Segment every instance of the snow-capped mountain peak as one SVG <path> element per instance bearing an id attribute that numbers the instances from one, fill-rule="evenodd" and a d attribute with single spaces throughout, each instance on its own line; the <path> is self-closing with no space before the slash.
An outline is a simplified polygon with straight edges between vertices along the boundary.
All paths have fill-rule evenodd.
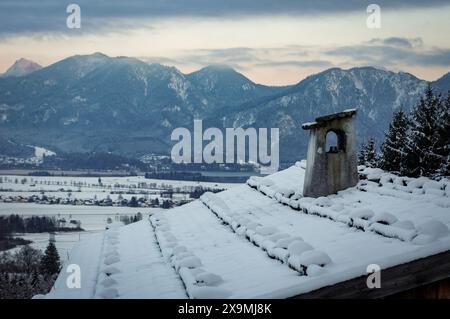
<path id="1" fill-rule="evenodd" d="M 38 70 L 42 68 L 40 65 L 33 61 L 22 58 L 16 60 L 14 64 L 3 74 L 4 77 L 17 76 L 15 77 L 22 76 L 23 76 Z"/>

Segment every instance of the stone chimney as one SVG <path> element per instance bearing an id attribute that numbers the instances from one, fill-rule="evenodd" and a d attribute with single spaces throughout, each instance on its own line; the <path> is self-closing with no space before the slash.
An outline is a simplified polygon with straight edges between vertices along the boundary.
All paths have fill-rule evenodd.
<path id="1" fill-rule="evenodd" d="M 304 183 L 303 194 L 306 197 L 315 197 L 326 196 L 356 185 L 358 181 L 355 128 L 353 120 L 357 113 L 356 109 L 345 110 L 345 111 L 316 118 L 315 122 L 302 124 L 302 128 L 306 130 L 310 130 L 310 136 L 308 149 L 306 171 Z"/>

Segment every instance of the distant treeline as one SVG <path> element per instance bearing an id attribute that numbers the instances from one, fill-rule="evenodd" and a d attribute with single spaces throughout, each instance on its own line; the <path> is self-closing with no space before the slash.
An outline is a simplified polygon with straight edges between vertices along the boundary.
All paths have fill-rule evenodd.
<path id="1" fill-rule="evenodd" d="M 2 236 L 2 234 L 15 233 L 38 233 L 56 231 L 56 219 L 53 217 L 41 216 L 43 217 L 35 216 L 27 217 L 25 218 L 19 215 L 15 214 L 14 215 L 4 216 L 0 216 L 0 239 Z"/>
<path id="2" fill-rule="evenodd" d="M 10 215 L 8 216 L 0 216 L 0 251 L 7 250 L 15 247 L 19 245 L 25 245 L 31 243 L 31 241 L 11 236 L 14 233 L 22 233 L 31 232 L 35 233 L 46 232 L 55 230 L 55 221 L 48 217 L 39 217 L 35 216 L 27 218 L 23 218 L 18 215 Z"/>
<path id="3" fill-rule="evenodd" d="M 177 172 L 171 171 L 169 172 L 148 172 L 145 174 L 145 178 L 150 179 L 176 180 L 189 181 L 211 182 L 222 183 L 241 183 L 245 182 L 248 178 L 248 176 L 205 176 L 200 173 L 194 172 Z"/>
<path id="4" fill-rule="evenodd" d="M 255 165 L 247 163 L 225 163 L 227 164 L 219 163 L 211 163 L 206 165 L 203 163 L 177 163 L 169 162 L 170 166 L 173 171 L 181 172 L 204 171 L 209 171 L 216 172 L 220 171 L 225 172 L 255 172 L 259 171 Z"/>
<path id="5" fill-rule="evenodd" d="M 37 233 L 59 231 L 78 231 L 82 230 L 79 226 L 75 227 L 60 227 L 58 222 L 55 217 L 41 216 L 37 216 L 23 217 L 17 214 L 13 214 L 8 216 L 0 216 L 0 240 L 7 238 L 13 233 Z"/>
<path id="6" fill-rule="evenodd" d="M 72 153 L 68 154 L 59 154 L 55 156 L 49 156 L 44 158 L 42 167 L 46 169 L 63 169 L 67 170 L 80 169 L 115 170 L 128 169 L 134 168 L 141 169 L 145 169 L 145 165 L 141 161 L 110 153 Z"/>
<path id="7" fill-rule="evenodd" d="M 124 223 L 126 225 L 137 222 L 143 219 L 143 217 L 141 213 L 139 212 L 133 216 L 125 215 L 120 216 L 120 221 Z"/>
<path id="8" fill-rule="evenodd" d="M 196 181 L 207 181 L 206 177 L 199 173 L 183 172 L 149 172 L 145 174 L 145 178 L 150 179 L 158 179 L 175 180 Z"/>
<path id="9" fill-rule="evenodd" d="M 224 189 L 216 189 L 205 187 L 200 186 L 193 189 L 195 190 L 189 193 L 190 198 L 194 199 L 198 199 L 199 198 L 206 192 L 208 192 L 217 193 L 226 190 Z"/>
<path id="10" fill-rule="evenodd" d="M 52 174 L 47 171 L 32 171 L 34 172 L 29 172 L 28 175 L 30 176 L 34 176 L 41 177 L 52 176 L 50 175 Z"/>

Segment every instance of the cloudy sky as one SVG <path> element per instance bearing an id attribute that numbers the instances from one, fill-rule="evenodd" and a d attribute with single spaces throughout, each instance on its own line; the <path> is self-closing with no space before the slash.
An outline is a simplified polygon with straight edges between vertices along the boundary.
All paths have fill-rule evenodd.
<path id="1" fill-rule="evenodd" d="M 71 55 L 102 52 L 111 56 L 130 56 L 174 66 L 187 73 L 209 64 L 228 64 L 258 83 L 281 85 L 295 83 L 309 75 L 333 67 L 347 68 L 370 65 L 395 71 L 406 71 L 426 80 L 434 80 L 450 71 L 450 1 L 414 0 L 361 1 L 357 0 L 338 1 L 332 0 L 143 0 L 75 0 L 71 1 L 53 0 L 0 0 L 0 72 L 4 72 L 19 57 L 31 59 L 45 66 Z M 69 29 L 66 25 L 66 6 L 71 3 L 77 3 L 81 9 L 81 29 Z M 381 9 L 381 28 L 368 28 L 366 22 L 369 15 L 366 10 L 370 3 L 377 3 Z"/>

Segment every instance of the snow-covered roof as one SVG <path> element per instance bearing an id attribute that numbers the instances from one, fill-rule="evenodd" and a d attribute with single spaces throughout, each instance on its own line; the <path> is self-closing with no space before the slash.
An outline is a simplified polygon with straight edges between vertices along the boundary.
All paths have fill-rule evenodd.
<path id="1" fill-rule="evenodd" d="M 252 177 L 246 184 L 216 194 L 206 193 L 197 201 L 153 215 L 147 220 L 108 230 L 80 243 L 72 252 L 68 264 L 79 264 L 82 272 L 81 289 L 69 289 L 66 284 L 68 273 L 63 270 L 48 298 L 284 298 L 298 295 L 364 275 L 369 264 L 376 264 L 384 269 L 450 250 L 450 181 L 435 182 L 425 178 L 415 179 L 394 176 L 376 169 L 362 169 L 360 173 L 366 177 L 355 186 L 331 196 L 314 199 L 302 197 L 305 162 L 301 162 L 285 170 L 263 178 Z"/>

